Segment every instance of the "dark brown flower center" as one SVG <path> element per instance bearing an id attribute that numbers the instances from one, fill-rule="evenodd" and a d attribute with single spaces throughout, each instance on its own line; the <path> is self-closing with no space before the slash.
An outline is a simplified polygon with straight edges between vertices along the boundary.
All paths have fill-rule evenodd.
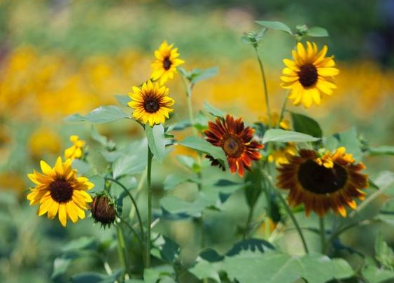
<path id="1" fill-rule="evenodd" d="M 148 96 L 144 98 L 144 107 L 145 111 L 149 112 L 150 113 L 154 113 L 158 111 L 160 107 L 160 102 L 158 98 L 154 96 Z"/>
<path id="2" fill-rule="evenodd" d="M 169 58 L 170 57 L 165 57 L 163 63 L 163 67 L 165 70 L 169 70 L 172 64 L 172 63 Z"/>
<path id="3" fill-rule="evenodd" d="M 335 163 L 334 164 L 333 168 L 327 168 L 318 164 L 314 160 L 309 160 L 304 163 L 300 165 L 298 173 L 298 179 L 300 183 L 304 189 L 316 194 L 326 194 L 333 193 L 343 188 L 346 182 L 348 177 L 346 169 L 339 165 Z"/>
<path id="4" fill-rule="evenodd" d="M 302 66 L 298 74 L 299 76 L 299 80 L 303 87 L 310 87 L 314 85 L 317 82 L 318 76 L 317 68 L 312 64 L 306 64 Z"/>
<path id="5" fill-rule="evenodd" d="M 50 194 L 53 200 L 59 203 L 66 203 L 72 199 L 73 193 L 73 189 L 71 185 L 67 180 L 63 179 L 55 179 L 49 186 L 50 190 Z"/>
<path id="6" fill-rule="evenodd" d="M 238 137 L 229 135 L 224 141 L 222 147 L 225 152 L 227 156 L 232 157 L 238 157 L 242 154 L 244 149 L 244 145 L 242 142 Z"/>

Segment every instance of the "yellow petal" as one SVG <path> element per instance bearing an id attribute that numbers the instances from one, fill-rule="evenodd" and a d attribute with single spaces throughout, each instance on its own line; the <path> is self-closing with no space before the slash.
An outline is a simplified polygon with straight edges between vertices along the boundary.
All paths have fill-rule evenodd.
<path id="1" fill-rule="evenodd" d="M 66 203 L 66 205 L 67 213 L 72 222 L 75 223 L 78 221 L 78 216 L 77 212 L 75 208 L 75 205 L 73 201 L 70 201 Z"/>
<path id="2" fill-rule="evenodd" d="M 318 68 L 318 74 L 321 76 L 335 76 L 339 74 L 339 70 L 335 68 Z"/>
<path id="3" fill-rule="evenodd" d="M 60 204 L 59 207 L 59 220 L 63 227 L 66 227 L 67 221 L 67 216 L 66 205 L 64 204 Z"/>
<path id="4" fill-rule="evenodd" d="M 56 173 L 57 173 L 58 176 L 63 176 L 64 174 L 64 170 L 62 161 L 61 157 L 58 157 L 56 162 L 55 164 L 55 168 L 54 168 Z"/>
<path id="5" fill-rule="evenodd" d="M 54 175 L 54 171 L 53 170 L 46 162 L 42 160 L 40 163 L 40 166 L 42 171 L 45 175 L 52 176 Z"/>

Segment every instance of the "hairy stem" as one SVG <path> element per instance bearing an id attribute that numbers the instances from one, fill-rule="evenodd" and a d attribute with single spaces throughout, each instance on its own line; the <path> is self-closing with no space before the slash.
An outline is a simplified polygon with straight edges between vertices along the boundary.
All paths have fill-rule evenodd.
<path id="1" fill-rule="evenodd" d="M 153 155 L 148 145 L 148 153 L 147 174 L 147 183 L 148 203 L 148 223 L 147 228 L 146 249 L 146 267 L 149 268 L 150 266 L 150 259 L 151 239 L 151 233 L 152 213 L 152 200 L 151 181 L 152 161 Z"/>

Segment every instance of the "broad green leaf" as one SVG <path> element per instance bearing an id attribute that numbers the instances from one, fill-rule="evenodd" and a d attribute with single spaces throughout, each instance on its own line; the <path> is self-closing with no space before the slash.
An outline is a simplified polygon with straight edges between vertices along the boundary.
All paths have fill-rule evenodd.
<path id="1" fill-rule="evenodd" d="M 145 283 L 157 283 L 160 278 L 161 280 L 161 277 L 170 276 L 174 273 L 173 267 L 172 266 L 164 265 L 162 266 L 157 266 L 154 268 L 146 268 L 144 271 L 144 279 Z"/>
<path id="2" fill-rule="evenodd" d="M 189 270 L 192 274 L 196 276 L 198 279 L 203 280 L 207 278 L 214 280 L 216 282 L 221 283 L 221 281 L 218 272 L 212 263 L 208 262 L 204 260 L 201 260 L 194 266 L 190 269 Z"/>
<path id="3" fill-rule="evenodd" d="M 188 78 L 192 84 L 196 84 L 196 83 L 213 77 L 217 75 L 218 73 L 218 67 L 213 67 L 208 69 L 202 70 L 197 68 L 191 71 Z"/>
<path id="4" fill-rule="evenodd" d="M 269 29 L 277 30 L 282 31 L 287 33 L 292 34 L 292 32 L 290 28 L 285 24 L 281 22 L 277 21 L 256 21 L 256 23 Z"/>
<path id="5" fill-rule="evenodd" d="M 204 103 L 204 107 L 206 111 L 210 113 L 212 115 L 216 117 L 222 118 L 224 117 L 226 113 L 225 112 L 221 110 L 216 108 L 206 101 Z"/>
<path id="6" fill-rule="evenodd" d="M 162 125 L 155 125 L 151 127 L 147 124 L 145 127 L 146 136 L 148 141 L 149 147 L 153 154 L 160 163 L 164 158 L 165 154 L 165 144 L 166 142 L 164 134 L 164 129 Z"/>
<path id="7" fill-rule="evenodd" d="M 191 217 L 200 217 L 202 211 L 206 208 L 215 204 L 215 203 L 203 197 L 199 197 L 193 202 L 189 202 L 178 198 L 173 196 L 169 196 L 161 199 L 160 204 L 163 209 L 167 212 L 171 214 L 182 214 Z"/>
<path id="8" fill-rule="evenodd" d="M 383 239 L 382 235 L 380 234 L 379 234 L 375 241 L 375 258 L 384 266 L 388 269 L 394 270 L 394 253 L 393 251 Z"/>
<path id="9" fill-rule="evenodd" d="M 181 164 L 195 172 L 199 172 L 201 168 L 200 169 L 200 165 L 196 163 L 196 161 L 193 157 L 186 155 L 177 155 L 176 157 L 180 164 Z"/>
<path id="10" fill-rule="evenodd" d="M 394 271 L 390 270 L 383 269 L 373 265 L 368 265 L 363 268 L 361 272 L 364 278 L 365 277 L 368 281 L 368 283 L 386 283 L 393 282 L 388 280 L 394 280 Z"/>
<path id="11" fill-rule="evenodd" d="M 115 95 L 115 97 L 117 100 L 122 106 L 129 107 L 128 104 L 131 100 L 130 96 L 128 95 Z"/>
<path id="12" fill-rule="evenodd" d="M 224 152 L 221 147 L 218 147 L 214 146 L 205 140 L 201 138 L 193 136 L 190 136 L 179 142 L 179 144 L 193 149 L 210 155 L 216 159 L 218 159 L 226 168 L 228 167 L 227 162 L 227 160 Z"/>
<path id="13" fill-rule="evenodd" d="M 331 136 L 329 137 L 324 140 L 325 148 L 332 152 L 334 152 L 338 147 L 338 139 L 333 136 Z"/>
<path id="14" fill-rule="evenodd" d="M 370 155 L 394 155 L 394 146 L 380 146 L 376 147 L 370 147 L 369 149 Z"/>
<path id="15" fill-rule="evenodd" d="M 93 169 L 91 165 L 85 161 L 78 159 L 74 159 L 72 163 L 73 168 L 77 170 L 78 174 L 83 175 L 89 175 L 87 174 L 93 170 L 91 169 Z"/>
<path id="16" fill-rule="evenodd" d="M 328 37 L 329 35 L 326 29 L 319 27 L 309 27 L 307 31 L 306 36 L 315 37 Z"/>
<path id="17" fill-rule="evenodd" d="M 159 253 L 157 254 L 158 258 L 159 258 L 165 262 L 170 263 L 175 263 L 180 253 L 180 246 L 174 241 L 168 237 L 163 235 L 159 235 L 155 240 L 153 244 L 154 248 L 158 249 Z"/>
<path id="18" fill-rule="evenodd" d="M 266 252 L 267 248 L 269 250 L 274 250 L 274 246 L 270 243 L 265 240 L 259 239 L 252 238 L 244 240 L 243 240 L 234 244 L 232 248 L 226 253 L 226 256 L 234 256 L 246 251 L 258 252 L 262 253 Z"/>
<path id="19" fill-rule="evenodd" d="M 244 184 L 236 182 L 231 181 L 226 179 L 222 179 L 218 180 L 218 181 L 214 183 L 214 186 L 222 187 L 233 186 L 240 186 L 244 185 Z"/>
<path id="20" fill-rule="evenodd" d="M 136 174 L 140 173 L 145 170 L 147 163 L 147 144 L 146 140 L 135 142 L 131 144 L 132 151 L 128 152 L 127 151 L 113 163 L 113 178 L 117 179 L 122 176 L 132 174 Z"/>
<path id="21" fill-rule="evenodd" d="M 331 259 L 325 256 L 319 255 L 313 255 L 300 257 L 298 256 L 292 256 L 285 254 L 270 253 L 258 254 L 245 253 L 232 257 L 228 257 L 224 260 L 223 269 L 232 281 L 238 280 L 239 283 L 261 283 L 261 278 L 264 278 L 264 282 L 269 283 L 293 283 L 297 280 L 303 278 L 308 282 L 319 283 L 324 283 L 334 279 L 342 279 L 347 278 L 353 275 L 353 271 L 349 264 L 342 259 Z"/>
<path id="22" fill-rule="evenodd" d="M 245 181 L 245 195 L 247 203 L 250 209 L 253 208 L 257 201 L 260 195 L 263 190 L 262 184 L 263 180 L 263 176 L 262 175 L 261 170 L 252 170 L 251 172 L 247 172 L 246 174 Z"/>
<path id="23" fill-rule="evenodd" d="M 67 270 L 74 258 L 56 258 L 54 261 L 53 267 L 53 271 L 51 277 L 53 279 L 54 279 L 64 274 Z"/>
<path id="24" fill-rule="evenodd" d="M 292 131 L 288 131 L 280 129 L 271 129 L 266 131 L 264 136 L 263 139 L 263 143 L 272 142 L 312 142 L 320 140 L 320 139 L 309 135 Z"/>
<path id="25" fill-rule="evenodd" d="M 93 139 L 94 140 L 103 146 L 106 146 L 108 141 L 108 139 L 104 136 L 99 133 L 93 125 L 92 124 L 91 131 L 91 135 Z"/>
<path id="26" fill-rule="evenodd" d="M 89 177 L 89 182 L 93 183 L 94 185 L 93 189 L 89 191 L 90 195 L 92 193 L 99 192 L 103 191 L 105 182 L 104 177 L 99 175 L 95 175 L 91 177 Z"/>
<path id="27" fill-rule="evenodd" d="M 321 129 L 318 123 L 313 119 L 305 115 L 300 114 L 292 112 L 291 111 L 291 116 L 293 124 L 293 127 L 294 131 L 306 134 L 317 138 L 321 138 L 323 134 Z"/>
<path id="28" fill-rule="evenodd" d="M 357 161 L 361 161 L 362 157 L 362 152 L 360 148 L 360 145 L 356 128 L 354 127 L 353 127 L 348 130 L 344 132 L 342 132 L 337 135 L 338 137 L 339 142 L 338 143 L 338 147 L 342 146 L 346 148 L 346 152 L 349 153 L 353 154 L 354 157 Z"/>
<path id="29" fill-rule="evenodd" d="M 379 176 L 374 180 L 374 184 L 378 187 L 381 192 L 387 194 L 391 196 L 394 196 L 394 173 L 389 171 L 384 171 L 379 174 Z"/>
<path id="30" fill-rule="evenodd" d="M 84 116 L 77 114 L 72 115 L 65 118 L 65 121 L 70 122 L 76 122 L 87 121 L 93 123 L 104 123 L 116 121 L 121 119 L 130 118 L 130 116 L 125 113 L 122 109 L 116 106 L 100 106 Z"/>
<path id="31" fill-rule="evenodd" d="M 192 176 L 177 174 L 169 174 L 165 179 L 163 184 L 164 186 L 164 190 L 170 190 L 183 183 L 188 182 L 198 182 L 198 180 Z"/>
<path id="32" fill-rule="evenodd" d="M 101 274 L 90 272 L 86 273 L 84 273 L 71 277 L 71 282 L 76 283 L 100 283 L 104 281 L 105 280 L 105 276 Z"/>

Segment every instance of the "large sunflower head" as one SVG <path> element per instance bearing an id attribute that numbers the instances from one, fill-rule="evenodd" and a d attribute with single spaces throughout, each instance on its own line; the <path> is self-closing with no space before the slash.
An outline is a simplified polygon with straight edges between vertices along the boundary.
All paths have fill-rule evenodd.
<path id="1" fill-rule="evenodd" d="M 36 186 L 30 189 L 31 192 L 26 196 L 31 205 L 39 204 L 38 215 L 41 216 L 47 213 L 48 218 L 53 219 L 57 214 L 62 225 L 66 227 L 67 219 L 71 219 L 74 224 L 80 219 L 85 219 L 85 211 L 88 207 L 87 203 L 92 201 L 91 196 L 85 191 L 92 189 L 94 185 L 85 177 L 77 177 L 77 171 L 71 167 L 72 159 L 67 159 L 64 163 L 60 156 L 53 168 L 43 161 L 40 162 L 42 173 L 36 172 L 27 175 Z"/>
<path id="2" fill-rule="evenodd" d="M 293 60 L 286 59 L 282 60 L 287 67 L 283 69 L 283 73 L 281 87 L 288 89 L 292 89 L 288 99 L 292 99 L 294 105 L 303 104 L 305 108 L 309 108 L 313 102 L 319 106 L 321 102 L 321 92 L 327 95 L 331 95 L 336 86 L 333 81 L 333 77 L 339 74 L 339 70 L 335 67 L 335 63 L 333 57 L 326 57 L 327 51 L 327 45 L 323 46 L 322 50 L 318 51 L 317 44 L 308 42 L 306 48 L 300 43 L 297 44 L 297 50 L 292 50 Z"/>
<path id="3" fill-rule="evenodd" d="M 149 79 L 149 81 L 143 84 L 141 88 L 133 87 L 133 92 L 128 94 L 130 95 L 132 101 L 127 104 L 134 109 L 133 116 L 144 124 L 148 122 L 151 127 L 155 124 L 161 124 L 165 122 L 165 120 L 169 118 L 169 113 L 173 111 L 170 107 L 174 104 L 174 100 L 168 96 L 169 90 L 167 87 L 159 85 L 158 83 L 152 83 Z"/>
<path id="4" fill-rule="evenodd" d="M 151 79 L 155 81 L 160 79 L 160 84 L 164 84 L 168 79 L 172 79 L 174 75 L 177 71 L 176 67 L 184 63 L 184 61 L 178 58 L 180 55 L 178 52 L 178 48 L 173 48 L 173 44 L 169 45 L 165 40 L 160 46 L 159 49 L 154 52 L 156 58 L 155 62 L 151 64 L 153 71 L 152 76 L 151 74 Z"/>
<path id="5" fill-rule="evenodd" d="M 230 115 L 227 115 L 225 119 L 217 118 L 215 122 L 208 122 L 208 129 L 204 132 L 206 136 L 207 141 L 216 146 L 222 147 L 222 148 L 226 155 L 229 164 L 230 170 L 233 173 L 237 172 L 242 177 L 244 174 L 244 169 L 250 169 L 253 160 L 258 160 L 262 157 L 259 151 L 263 148 L 263 145 L 253 139 L 254 129 L 244 126 L 244 123 L 241 118 L 235 119 Z"/>
<path id="6" fill-rule="evenodd" d="M 282 164 L 278 169 L 279 173 L 277 187 L 291 191 L 288 196 L 290 205 L 295 206 L 304 203 L 306 215 L 313 211 L 322 216 L 331 209 L 337 214 L 341 214 L 344 218 L 346 215 L 346 205 L 355 210 L 356 204 L 354 198 L 364 199 L 365 194 L 362 190 L 368 186 L 367 175 L 359 173 L 366 167 L 361 163 L 354 163 L 356 162 L 351 154 L 347 154 L 344 147 L 340 147 L 333 153 L 327 151 L 323 156 L 312 150 L 300 150 L 298 155 L 288 155 L 288 164 Z"/>
<path id="7" fill-rule="evenodd" d="M 66 149 L 64 154 L 66 159 L 72 159 L 72 160 L 81 158 L 83 154 L 83 147 L 85 146 L 86 142 L 82 140 L 81 141 L 77 135 L 71 135 L 70 137 L 70 141 L 74 144 L 72 146 Z"/>

